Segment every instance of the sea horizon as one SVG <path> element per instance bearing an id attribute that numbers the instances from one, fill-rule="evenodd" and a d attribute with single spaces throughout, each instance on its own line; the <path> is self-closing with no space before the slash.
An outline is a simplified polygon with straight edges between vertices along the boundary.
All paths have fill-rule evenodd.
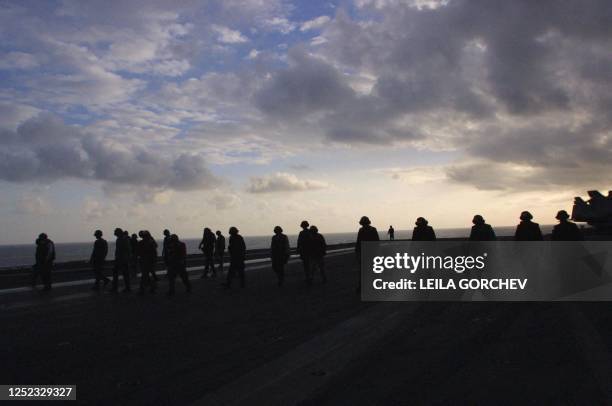
<path id="1" fill-rule="evenodd" d="M 21 243 L 23 244 L 0 244 L 0 269 L 16 267 L 23 267 L 33 265 L 35 248 L 34 244 Z M 56 242 L 56 263 L 75 261 L 87 261 L 91 252 L 93 241 L 93 237 L 91 241 L 75 242 Z M 352 232 L 323 233 L 328 245 L 340 244 L 354 242 L 356 238 L 358 229 Z M 268 248 L 272 234 L 268 235 L 243 235 L 248 250 Z M 435 229 L 438 238 L 460 238 L 469 236 L 470 227 L 462 228 L 443 228 Z M 188 255 L 200 253 L 198 247 L 201 237 L 190 237 L 181 239 L 186 243 Z M 512 236 L 516 226 L 500 226 L 494 228 L 497 235 L 501 237 Z M 396 240 L 411 238 L 412 229 L 395 229 L 395 236 Z M 112 260 L 114 253 L 114 235 L 107 239 L 109 246 L 108 258 Z M 297 240 L 297 234 L 287 234 L 291 247 L 295 247 Z M 551 232 L 553 225 L 541 225 L 542 231 L 545 235 Z M 387 230 L 378 229 L 379 235 L 382 240 L 388 239 Z M 158 255 L 161 255 L 161 245 L 162 239 L 156 239 L 159 245 Z"/>

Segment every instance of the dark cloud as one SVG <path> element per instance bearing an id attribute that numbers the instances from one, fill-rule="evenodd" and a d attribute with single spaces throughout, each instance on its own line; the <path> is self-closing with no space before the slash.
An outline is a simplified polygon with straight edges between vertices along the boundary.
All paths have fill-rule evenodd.
<path id="1" fill-rule="evenodd" d="M 40 181 L 50 182 L 68 178 L 103 181 L 113 184 L 139 186 L 162 189 L 190 190 L 195 189 L 204 189 L 218 184 L 219 180 L 207 168 L 201 156 L 195 154 L 183 153 L 168 157 L 143 147 L 120 143 L 112 139 L 83 133 L 77 127 L 67 126 L 56 117 L 44 115 L 26 121 L 14 132 L 7 131 L 5 136 L 0 139 L 0 179 L 13 182 Z"/>

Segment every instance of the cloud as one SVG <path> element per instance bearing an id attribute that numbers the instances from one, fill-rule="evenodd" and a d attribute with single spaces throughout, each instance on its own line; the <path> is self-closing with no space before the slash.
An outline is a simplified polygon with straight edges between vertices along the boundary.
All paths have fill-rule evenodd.
<path id="1" fill-rule="evenodd" d="M 224 26 L 217 25 L 213 25 L 212 28 L 218 35 L 217 39 L 219 42 L 229 44 L 236 44 L 241 43 L 248 42 L 248 38 L 243 35 L 240 31 L 234 30 Z"/>
<path id="2" fill-rule="evenodd" d="M 311 20 L 303 22 L 300 26 L 300 31 L 303 31 L 302 32 L 321 28 L 322 27 L 330 21 L 330 17 L 325 15 L 314 18 L 314 19 Z"/>
<path id="3" fill-rule="evenodd" d="M 323 189 L 329 186 L 327 183 L 315 180 L 308 180 L 300 179 L 295 175 L 288 173 L 279 172 L 272 175 L 260 177 L 252 177 L 246 190 L 251 193 L 269 193 L 284 192 L 303 191 Z"/>
<path id="4" fill-rule="evenodd" d="M 0 141 L 0 179 L 12 182 L 52 182 L 64 179 L 75 179 L 94 180 L 114 184 L 163 189 L 186 190 L 205 189 L 219 184 L 219 179 L 210 172 L 200 155 L 184 152 L 169 156 L 154 152 L 150 148 L 118 142 L 110 138 L 85 133 L 78 127 L 65 125 L 58 117 L 42 115 L 28 120 L 19 126 L 16 131 L 7 133 Z"/>

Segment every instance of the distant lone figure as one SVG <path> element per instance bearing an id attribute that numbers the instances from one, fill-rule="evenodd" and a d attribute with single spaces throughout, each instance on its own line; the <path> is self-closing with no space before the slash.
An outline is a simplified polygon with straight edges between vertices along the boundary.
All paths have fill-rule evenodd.
<path id="1" fill-rule="evenodd" d="M 538 223 L 532 222 L 533 217 L 531 213 L 527 211 L 523 211 L 520 216 L 521 221 L 517 226 L 515 234 L 515 241 L 542 241 L 543 237 Z"/>
<path id="2" fill-rule="evenodd" d="M 108 243 L 103 237 L 102 239 L 103 233 L 100 229 L 94 232 L 95 240 L 90 260 L 94 272 L 95 280 L 94 285 L 92 289 L 96 291 L 100 289 L 100 281 L 103 281 L 105 287 L 111 280 L 104 275 L 104 267 L 108 251 Z"/>
<path id="3" fill-rule="evenodd" d="M 387 233 L 389 236 L 389 240 L 393 241 L 394 239 L 394 229 L 392 225 L 390 225 Z"/>
<path id="4" fill-rule="evenodd" d="M 114 235 L 116 236 L 115 251 L 115 261 L 113 269 L 112 291 L 117 293 L 118 287 L 118 278 L 120 272 L 122 274 L 124 282 L 124 288 L 123 292 L 131 292 L 129 271 L 130 251 L 130 242 L 121 228 L 115 228 Z"/>
<path id="5" fill-rule="evenodd" d="M 309 284 L 312 283 L 315 271 L 317 269 L 319 270 L 321 277 L 322 283 L 326 283 L 327 280 L 325 272 L 325 267 L 324 258 L 326 254 L 327 247 L 325 239 L 323 235 L 318 232 L 318 228 L 314 225 L 309 228 L 312 234 L 311 259 L 311 263 L 309 279 Z"/>
<path id="6" fill-rule="evenodd" d="M 218 263 L 218 269 L 221 274 L 223 273 L 223 266 L 224 254 L 226 246 L 225 238 L 222 234 L 218 229 L 216 232 L 215 252 L 214 251 L 215 258 Z"/>
<path id="7" fill-rule="evenodd" d="M 470 241 L 496 241 L 496 235 L 493 229 L 490 225 L 486 223 L 484 218 L 480 215 L 474 215 L 472 222 L 473 224 L 469 238 Z"/>
<path id="8" fill-rule="evenodd" d="M 229 240 L 228 248 L 230 259 L 229 271 L 227 276 L 227 280 L 223 287 L 230 289 L 232 281 L 237 272 L 241 283 L 241 287 L 245 287 L 245 269 L 246 247 L 243 237 L 239 234 L 239 230 L 235 227 L 230 227 L 229 232 L 230 235 Z"/>
<path id="9" fill-rule="evenodd" d="M 191 292 L 191 286 L 186 269 L 186 260 L 187 254 L 185 242 L 180 241 L 176 234 L 170 235 L 167 247 L 168 269 L 168 281 L 169 285 L 168 296 L 171 296 L 175 294 L 175 280 L 178 275 L 180 277 L 185 287 L 187 293 Z"/>
<path id="10" fill-rule="evenodd" d="M 274 226 L 274 235 L 271 240 L 270 253 L 273 271 L 276 273 L 279 287 L 283 285 L 284 281 L 284 269 L 290 257 L 290 247 L 288 237 L 283 232 L 282 228 L 279 226 Z"/>
<path id="11" fill-rule="evenodd" d="M 309 229 L 309 222 L 305 220 L 301 222 L 300 226 L 302 229 L 298 235 L 297 248 L 297 252 L 299 255 L 303 265 L 304 275 L 304 279 L 307 284 L 309 282 L 310 270 L 310 260 L 311 254 L 310 252 L 311 248 L 312 234 Z"/>
<path id="12" fill-rule="evenodd" d="M 202 251 L 204 258 L 204 269 L 201 278 L 207 277 L 210 271 L 212 277 L 216 277 L 216 271 L 214 265 L 214 256 L 215 242 L 216 240 L 215 235 L 210 228 L 204 228 L 203 232 L 203 236 L 198 248 Z"/>
<path id="13" fill-rule="evenodd" d="M 433 228 L 428 225 L 428 221 L 422 217 L 418 217 L 415 222 L 416 227 L 414 227 L 412 237 L 412 241 L 436 241 L 436 236 Z"/>
<path id="14" fill-rule="evenodd" d="M 51 272 L 55 258 L 55 247 L 53 241 L 51 241 L 45 233 L 41 233 L 36 241 L 35 264 L 33 269 L 32 282 L 32 286 L 35 288 L 37 280 L 37 275 L 40 275 L 44 286 L 43 291 L 49 291 L 51 288 Z"/>
<path id="15" fill-rule="evenodd" d="M 569 221 L 569 214 L 564 210 L 560 210 L 555 217 L 560 223 L 553 227 L 551 238 L 554 241 L 580 241 L 584 240 L 582 233 L 578 227 L 575 223 Z"/>

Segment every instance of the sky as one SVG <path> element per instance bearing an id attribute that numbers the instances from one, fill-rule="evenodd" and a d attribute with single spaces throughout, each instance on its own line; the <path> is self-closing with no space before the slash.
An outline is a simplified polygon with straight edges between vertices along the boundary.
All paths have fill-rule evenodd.
<path id="1" fill-rule="evenodd" d="M 148 229 L 158 236 L 165 227 L 184 237 L 198 237 L 203 227 L 226 230 L 234 224 L 246 235 L 267 235 L 278 223 L 289 233 L 296 233 L 300 220 L 307 219 L 323 233 L 356 231 L 361 215 L 368 215 L 377 228 L 410 229 L 418 216 L 426 217 L 434 228 L 469 227 L 473 214 L 482 214 L 492 225 L 514 225 L 521 210 L 530 210 L 538 223 L 551 224 L 558 209 L 570 210 L 574 196 L 585 196 L 588 189 L 612 190 L 612 3 L 608 0 L 551 1 L 423 0 L 285 1 L 281 0 L 167 1 L 24 1 L 0 1 L 0 244 L 29 243 L 43 230 L 56 242 L 87 241 L 98 227 L 109 237 L 116 226 L 133 231 Z"/>

